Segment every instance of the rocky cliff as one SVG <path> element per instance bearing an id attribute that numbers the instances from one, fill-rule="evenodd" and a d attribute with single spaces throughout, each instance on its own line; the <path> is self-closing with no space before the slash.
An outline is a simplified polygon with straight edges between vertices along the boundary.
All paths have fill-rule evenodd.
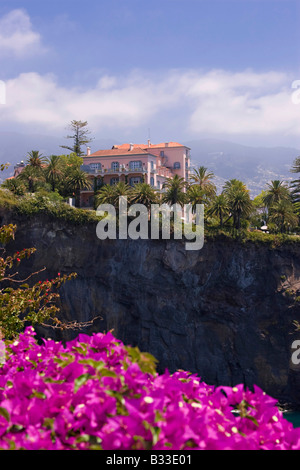
<path id="1" fill-rule="evenodd" d="M 300 337 L 293 324 L 293 320 L 300 320 L 300 305 L 297 292 L 300 287 L 300 245 L 287 245 L 272 249 L 267 246 L 222 239 L 205 241 L 203 249 L 196 251 L 186 251 L 182 241 L 120 240 L 100 241 L 96 236 L 96 227 L 92 225 L 78 227 L 62 221 L 54 220 L 41 216 L 29 219 L 16 215 L 13 221 L 18 227 L 15 241 L 9 245 L 10 251 L 33 246 L 38 250 L 24 265 L 22 274 L 47 266 L 47 271 L 43 275 L 49 279 L 60 273 L 78 272 L 77 278 L 61 287 L 61 315 L 66 320 L 89 321 L 101 315 L 86 332 L 113 330 L 115 336 L 126 343 L 152 353 L 159 361 L 159 372 L 167 368 L 172 372 L 180 368 L 196 373 L 209 384 L 234 385 L 242 382 L 251 387 L 254 383 L 279 400 L 300 406 L 300 369 L 291 362 L 292 342 Z M 2 214 L 2 223 L 12 222 L 11 214 Z"/>

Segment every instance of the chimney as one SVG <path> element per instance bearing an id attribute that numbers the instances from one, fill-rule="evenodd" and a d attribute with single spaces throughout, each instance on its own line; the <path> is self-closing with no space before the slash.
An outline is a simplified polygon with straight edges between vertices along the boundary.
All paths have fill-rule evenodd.
<path id="1" fill-rule="evenodd" d="M 168 147 L 169 145 L 169 143 L 167 141 L 165 144 L 165 147 Z"/>
<path id="2" fill-rule="evenodd" d="M 132 151 L 134 146 L 132 145 L 134 144 L 130 143 L 130 147 L 129 150 Z"/>
<path id="3" fill-rule="evenodd" d="M 151 142 L 149 138 L 148 140 L 148 147 L 152 146 L 151 145 Z"/>
<path id="4" fill-rule="evenodd" d="M 90 149 L 91 151 L 90 147 L 87 147 L 87 156 L 91 155 L 90 154 Z"/>

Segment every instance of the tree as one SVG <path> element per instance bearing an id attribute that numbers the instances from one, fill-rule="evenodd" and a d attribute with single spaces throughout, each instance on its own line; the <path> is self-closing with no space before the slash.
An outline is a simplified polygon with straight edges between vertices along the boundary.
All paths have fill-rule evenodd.
<path id="1" fill-rule="evenodd" d="M 246 218 L 250 216 L 253 208 L 251 199 L 250 198 L 249 193 L 242 190 L 238 189 L 231 198 L 230 203 L 230 209 L 233 214 L 234 226 L 236 229 L 240 229 L 241 225 L 241 216 L 246 217 Z"/>
<path id="2" fill-rule="evenodd" d="M 46 162 L 46 158 L 38 151 L 37 150 L 33 150 L 27 154 L 28 158 L 27 161 L 27 165 L 32 166 L 30 167 L 35 168 L 42 172 Z"/>
<path id="3" fill-rule="evenodd" d="M 223 189 L 223 193 L 226 198 L 228 202 L 229 209 L 230 215 L 226 222 L 232 217 L 233 219 L 233 227 L 240 230 L 241 224 L 241 217 L 249 217 L 253 209 L 252 202 L 250 198 L 249 191 L 246 186 L 241 180 L 233 179 L 225 182 Z"/>
<path id="4" fill-rule="evenodd" d="M 182 206 L 187 202 L 187 196 L 184 190 L 187 186 L 186 182 L 183 178 L 176 174 L 173 178 L 167 178 L 163 185 L 163 189 L 167 189 L 166 190 L 162 197 L 162 203 L 166 203 L 171 205 L 178 204 Z"/>
<path id="5" fill-rule="evenodd" d="M 262 226 L 267 224 L 268 217 L 268 213 L 265 205 L 263 200 L 267 193 L 264 189 L 252 200 L 253 206 L 253 213 L 250 220 L 252 226 L 259 228 Z"/>
<path id="6" fill-rule="evenodd" d="M 290 185 L 291 193 L 291 195 L 293 202 L 298 204 L 300 201 L 300 180 L 299 178 L 297 179 L 292 181 Z M 290 171 L 293 173 L 300 173 L 300 156 L 295 159 L 292 167 Z"/>
<path id="7" fill-rule="evenodd" d="M 202 166 L 201 165 L 198 169 L 194 169 L 194 172 L 190 177 L 191 182 L 199 186 L 202 191 L 210 198 L 214 196 L 216 193 L 216 187 L 212 182 L 211 180 L 215 177 L 214 173 L 209 171 L 206 167 Z"/>
<path id="8" fill-rule="evenodd" d="M 115 203 L 115 199 L 116 197 L 114 188 L 115 187 L 108 184 L 107 184 L 103 186 L 96 192 L 95 197 L 95 206 L 97 207 L 102 204 L 109 204 L 114 205 Z"/>
<path id="9" fill-rule="evenodd" d="M 244 191 L 248 191 L 247 187 L 246 186 L 242 181 L 236 179 L 232 179 L 230 180 L 225 182 L 223 189 L 224 193 L 229 196 L 231 192 L 235 192 L 234 191 L 239 189 Z"/>
<path id="10" fill-rule="evenodd" d="M 131 192 L 131 188 L 128 184 L 121 181 L 114 185 L 113 184 L 114 194 L 114 201 L 113 205 L 115 206 L 117 213 L 119 209 L 119 198 L 123 196 L 126 197 L 130 196 Z"/>
<path id="11" fill-rule="evenodd" d="M 46 164 L 46 158 L 37 150 L 33 150 L 29 152 L 28 151 L 26 165 L 22 172 L 17 176 L 18 179 L 26 184 L 28 191 L 32 193 L 36 191 L 39 184 L 43 183 L 45 180 L 44 172 L 44 168 Z"/>
<path id="12" fill-rule="evenodd" d="M 51 155 L 47 160 L 47 166 L 45 169 L 46 181 L 51 184 L 52 191 L 55 191 L 57 184 L 62 180 L 64 173 L 64 167 L 63 162 L 60 156 L 55 155 Z"/>
<path id="13" fill-rule="evenodd" d="M 197 185 L 191 185 L 187 190 L 186 196 L 188 201 L 192 206 L 192 212 L 195 213 L 197 204 L 203 204 L 207 202 L 207 195 L 205 192 L 205 190 L 201 189 L 201 187 Z"/>
<path id="14" fill-rule="evenodd" d="M 151 207 L 151 204 L 155 204 L 158 203 L 158 196 L 157 192 L 152 186 L 147 183 L 137 183 L 131 190 L 130 198 L 132 203 L 137 204 L 141 204 L 145 205 L 148 209 L 148 211 Z"/>
<path id="15" fill-rule="evenodd" d="M 71 171 L 67 179 L 67 183 L 66 183 L 69 190 L 71 192 L 75 195 L 75 204 L 78 208 L 79 207 L 80 203 L 80 191 L 86 189 L 91 189 L 92 185 L 92 184 L 87 173 L 77 168 L 75 168 L 75 169 Z"/>
<path id="16" fill-rule="evenodd" d="M 287 232 L 290 228 L 294 228 L 298 225 L 299 219 L 297 215 L 295 214 L 293 205 L 289 200 L 282 199 L 272 205 L 270 209 L 269 220 L 270 223 L 274 223 L 277 226 L 281 233 Z"/>
<path id="17" fill-rule="evenodd" d="M 73 139 L 73 146 L 68 146 L 64 145 L 60 146 L 73 152 L 79 156 L 84 155 L 84 153 L 82 150 L 82 146 L 87 144 L 93 140 L 87 136 L 91 133 L 87 128 L 87 121 L 81 122 L 83 121 L 72 120 L 68 128 L 72 131 L 72 135 L 67 135 L 66 138 L 69 139 Z"/>
<path id="18" fill-rule="evenodd" d="M 212 204 L 208 211 L 208 215 L 213 216 L 215 215 L 219 217 L 220 223 L 220 227 L 222 227 L 224 218 L 226 216 L 229 214 L 229 205 L 228 200 L 224 194 L 223 193 L 217 196 L 216 196 L 212 203 Z"/>
<path id="19" fill-rule="evenodd" d="M 26 185 L 27 189 L 30 193 L 34 193 L 38 188 L 38 186 L 45 182 L 45 178 L 43 172 L 40 167 L 32 165 L 27 165 L 23 170 L 16 178 L 22 182 Z"/>
<path id="20" fill-rule="evenodd" d="M 290 171 L 293 173 L 299 173 L 300 171 L 300 156 L 299 156 L 294 160 L 293 165 Z"/>
<path id="21" fill-rule="evenodd" d="M 276 180 L 274 180 L 267 184 L 267 189 L 266 194 L 263 198 L 263 202 L 267 208 L 270 208 L 272 205 L 281 201 L 290 201 L 291 197 L 289 190 L 286 184 L 282 181 Z"/>
<path id="22" fill-rule="evenodd" d="M 119 198 L 123 196 L 131 198 L 131 194 L 132 188 L 128 184 L 123 182 L 119 182 L 119 183 L 112 185 L 107 184 L 101 187 L 97 192 L 95 198 L 95 204 L 97 208 L 101 204 L 110 204 L 114 206 L 117 213 L 119 209 Z"/>

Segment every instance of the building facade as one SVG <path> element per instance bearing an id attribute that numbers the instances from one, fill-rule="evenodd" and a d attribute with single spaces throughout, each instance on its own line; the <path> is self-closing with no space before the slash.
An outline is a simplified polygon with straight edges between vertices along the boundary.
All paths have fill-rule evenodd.
<path id="1" fill-rule="evenodd" d="M 149 140 L 146 145 L 129 144 L 115 145 L 110 149 L 106 150 L 101 150 L 91 153 L 88 147 L 87 155 L 83 157 L 84 161 L 81 169 L 89 174 L 93 182 L 91 190 L 81 191 L 81 199 L 80 203 L 81 207 L 89 207 L 93 205 L 93 198 L 95 190 L 103 185 L 108 184 L 113 185 L 119 182 L 123 182 L 133 186 L 138 183 L 143 182 L 147 183 L 156 189 L 161 190 L 167 178 L 173 178 L 176 174 L 188 181 L 190 173 L 190 148 L 175 142 L 171 142 L 156 144 L 152 144 Z"/>

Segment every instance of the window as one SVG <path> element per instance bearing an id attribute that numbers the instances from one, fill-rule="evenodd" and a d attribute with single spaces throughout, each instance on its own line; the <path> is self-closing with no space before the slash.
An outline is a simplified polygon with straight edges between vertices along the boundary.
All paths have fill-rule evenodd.
<path id="1" fill-rule="evenodd" d="M 181 165 L 180 166 L 180 162 L 175 162 L 173 168 L 176 169 L 180 169 Z"/>
<path id="2" fill-rule="evenodd" d="M 150 185 L 153 186 L 154 186 L 154 177 L 151 177 L 150 180 Z"/>
<path id="3" fill-rule="evenodd" d="M 149 162 L 151 163 L 151 171 L 155 170 L 154 169 L 154 162 L 153 161 Z"/>
<path id="4" fill-rule="evenodd" d="M 142 162 L 140 161 L 131 161 L 129 164 L 130 171 L 131 170 L 142 170 Z"/>
<path id="5" fill-rule="evenodd" d="M 164 157 L 164 151 L 160 151 L 160 157 Z"/>
<path id="6" fill-rule="evenodd" d="M 157 188 L 160 189 L 161 189 L 161 182 L 159 181 L 157 181 Z"/>
<path id="7" fill-rule="evenodd" d="M 142 179 L 141 177 L 134 177 L 130 178 L 130 186 L 134 186 L 136 184 L 141 183 Z"/>
<path id="8" fill-rule="evenodd" d="M 119 182 L 119 178 L 115 177 L 117 178 L 111 178 L 110 181 L 110 185 L 115 185 Z"/>
<path id="9" fill-rule="evenodd" d="M 115 171 L 119 171 L 119 162 L 112 162 L 111 167 L 112 170 Z"/>
<path id="10" fill-rule="evenodd" d="M 90 165 L 89 165 L 92 170 L 101 169 L 101 163 L 90 163 Z"/>

